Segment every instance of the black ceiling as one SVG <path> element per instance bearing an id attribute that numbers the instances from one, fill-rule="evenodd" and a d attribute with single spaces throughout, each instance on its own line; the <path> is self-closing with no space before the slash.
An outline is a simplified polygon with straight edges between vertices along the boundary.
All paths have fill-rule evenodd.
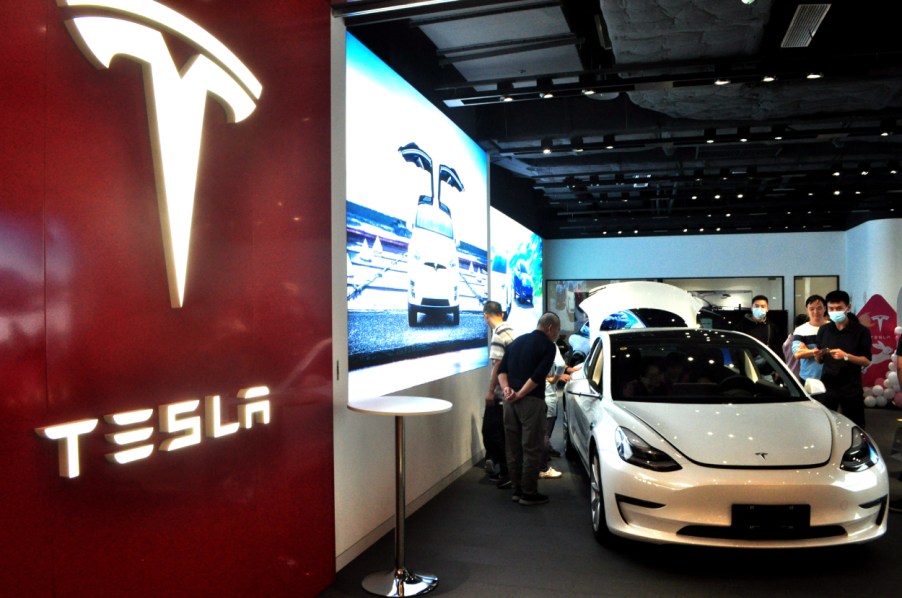
<path id="1" fill-rule="evenodd" d="M 571 0 L 452 0 L 443 2 L 362 0 L 332 4 L 350 31 L 444 111 L 488 152 L 492 165 L 492 203 L 546 238 L 845 230 L 867 220 L 901 216 L 902 174 L 897 174 L 902 130 L 902 36 L 898 34 L 895 3 L 858 0 L 816 4 L 777 0 Z"/>

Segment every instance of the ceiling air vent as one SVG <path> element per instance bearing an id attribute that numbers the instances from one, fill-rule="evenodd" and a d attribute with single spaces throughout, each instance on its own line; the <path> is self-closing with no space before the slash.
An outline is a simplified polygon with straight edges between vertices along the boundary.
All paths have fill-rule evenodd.
<path id="1" fill-rule="evenodd" d="M 808 46 L 832 4 L 799 4 L 792 20 L 781 43 L 781 48 L 799 48 Z"/>

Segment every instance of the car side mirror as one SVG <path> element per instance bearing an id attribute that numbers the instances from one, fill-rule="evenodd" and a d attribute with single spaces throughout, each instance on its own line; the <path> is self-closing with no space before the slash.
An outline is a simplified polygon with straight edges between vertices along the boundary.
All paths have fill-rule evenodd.
<path id="1" fill-rule="evenodd" d="M 807 378 L 804 384 L 804 389 L 806 393 L 813 396 L 814 395 L 822 394 L 826 392 L 826 389 L 824 384 L 821 380 L 813 378 Z"/>

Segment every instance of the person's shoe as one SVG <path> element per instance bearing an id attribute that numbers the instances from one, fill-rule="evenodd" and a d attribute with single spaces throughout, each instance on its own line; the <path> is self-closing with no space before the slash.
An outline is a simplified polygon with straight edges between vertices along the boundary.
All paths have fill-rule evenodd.
<path id="1" fill-rule="evenodd" d="M 557 458 L 561 457 L 561 453 L 552 447 L 549 447 L 548 452 L 551 457 L 553 457 Z"/>
<path id="2" fill-rule="evenodd" d="M 484 468 L 487 473 L 492 474 L 494 470 L 494 464 L 491 458 L 485 458 Z"/>
<path id="3" fill-rule="evenodd" d="M 500 474 L 500 472 L 496 472 L 498 473 L 491 473 L 488 477 L 489 480 L 493 482 L 497 483 L 503 480 L 505 477 Z"/>
<path id="4" fill-rule="evenodd" d="M 500 480 L 497 484 L 497 489 L 507 489 L 512 487 L 512 482 L 509 477 L 500 478 Z"/>
<path id="5" fill-rule="evenodd" d="M 524 493 L 519 499 L 519 504 L 526 506 L 541 505 L 549 502 L 549 497 L 545 495 L 539 493 L 529 494 Z"/>
<path id="6" fill-rule="evenodd" d="M 516 490 L 512 493 L 511 497 L 513 502 L 515 502 L 519 503 L 522 497 L 522 493 Z"/>
<path id="7" fill-rule="evenodd" d="M 539 472 L 539 477 L 545 479 L 550 479 L 562 477 L 562 473 L 560 471 L 556 470 L 552 467 L 550 467 L 546 470 Z"/>

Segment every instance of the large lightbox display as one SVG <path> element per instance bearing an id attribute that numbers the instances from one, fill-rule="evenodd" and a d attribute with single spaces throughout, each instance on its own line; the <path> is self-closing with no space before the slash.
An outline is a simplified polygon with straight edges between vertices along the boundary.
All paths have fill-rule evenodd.
<path id="1" fill-rule="evenodd" d="M 487 251 L 488 174 L 486 153 L 418 92 L 350 34 L 346 34 L 347 278 L 349 393 L 350 398 L 389 393 L 485 365 L 487 352 L 482 306 L 487 294 Z"/>
<path id="2" fill-rule="evenodd" d="M 494 208 L 490 208 L 490 278 L 489 299 L 499 302 L 505 312 L 507 320 L 517 335 L 533 330 L 543 311 L 543 243 L 542 238 L 521 224 Z"/>

